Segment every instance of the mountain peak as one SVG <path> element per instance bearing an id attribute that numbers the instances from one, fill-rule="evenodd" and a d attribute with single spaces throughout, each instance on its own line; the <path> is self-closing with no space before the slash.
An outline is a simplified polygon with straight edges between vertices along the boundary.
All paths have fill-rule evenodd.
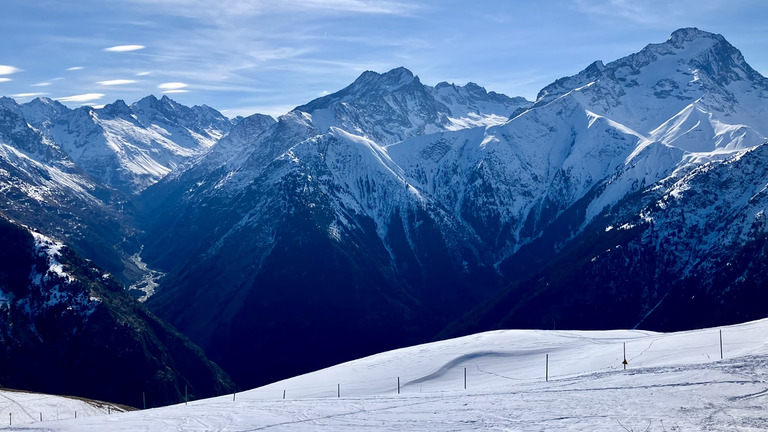
<path id="1" fill-rule="evenodd" d="M 351 84 L 340 91 L 321 97 L 301 106 L 294 108 L 297 110 L 310 113 L 318 109 L 323 109 L 340 102 L 344 102 L 362 97 L 364 95 L 386 93 L 392 93 L 412 84 L 420 87 L 421 84 L 418 78 L 411 71 L 404 67 L 399 67 L 382 74 L 372 71 L 365 71 Z"/>
<path id="2" fill-rule="evenodd" d="M 1 97 L 0 98 L 0 107 L 2 107 L 8 109 L 18 109 L 18 103 L 13 99 L 9 97 L 3 96 Z"/>
<path id="3" fill-rule="evenodd" d="M 414 74 L 410 70 L 406 68 L 401 66 L 393 69 L 383 74 L 382 77 L 386 77 L 400 79 L 410 79 L 414 78 Z"/>
<path id="4" fill-rule="evenodd" d="M 103 113 L 112 116 L 118 116 L 122 114 L 127 115 L 133 114 L 130 108 L 122 99 L 119 99 L 112 103 L 113 104 L 108 104 L 103 107 L 101 111 Z"/>
<path id="5" fill-rule="evenodd" d="M 682 28 L 674 31 L 668 40 L 673 46 L 681 46 L 685 43 L 694 41 L 700 39 L 714 39 L 719 40 L 724 38 L 720 35 L 704 31 L 694 27 Z"/>
<path id="6" fill-rule="evenodd" d="M 351 86 L 356 89 L 367 89 L 365 90 L 380 88 L 378 89 L 395 90 L 409 84 L 418 79 L 411 71 L 404 67 L 399 67 L 382 74 L 371 71 L 364 72 Z"/>

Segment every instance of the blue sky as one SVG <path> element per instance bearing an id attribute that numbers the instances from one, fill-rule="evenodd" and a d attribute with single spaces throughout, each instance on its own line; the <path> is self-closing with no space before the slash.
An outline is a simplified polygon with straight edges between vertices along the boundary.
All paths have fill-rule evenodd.
<path id="1" fill-rule="evenodd" d="M 405 65 L 429 85 L 444 81 L 462 85 L 471 80 L 493 91 L 534 99 L 538 90 L 558 78 L 578 72 L 594 60 L 611 61 L 637 51 L 649 43 L 663 42 L 676 28 L 693 26 L 720 34 L 741 50 L 748 62 L 763 75 L 768 75 L 768 3 L 762 0 L 546 0 L 471 0 L 160 0 L 5 0 L 0 8 L 0 94 L 25 102 L 38 95 L 58 99 L 72 108 L 86 104 L 101 105 L 121 98 L 129 104 L 149 94 L 167 95 L 186 105 L 207 104 L 230 116 L 263 113 L 278 115 L 310 100 L 345 87 L 365 70 L 382 72 Z"/>

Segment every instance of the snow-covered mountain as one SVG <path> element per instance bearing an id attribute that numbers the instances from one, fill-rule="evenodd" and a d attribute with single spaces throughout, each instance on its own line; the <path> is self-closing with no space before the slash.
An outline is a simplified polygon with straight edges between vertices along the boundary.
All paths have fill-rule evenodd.
<path id="1" fill-rule="evenodd" d="M 135 222 L 130 196 L 205 152 L 239 120 L 230 120 L 208 106 L 185 107 L 166 97 L 159 100 L 151 95 L 128 107 L 122 100 L 98 109 L 87 107 L 71 110 L 58 102 L 41 97 L 20 105 L 10 98 L 0 98 L 0 194 L 4 198 L 0 204 L 0 211 L 50 235 L 65 239 L 88 258 L 99 259 L 101 265 L 127 283 L 135 282 L 147 276 L 138 253 L 142 247 L 134 240 Z"/>
<path id="2" fill-rule="evenodd" d="M 234 390 L 234 385 L 227 375 L 205 357 L 201 350 L 130 297 L 111 275 L 83 259 L 62 243 L 9 221 L 0 215 L 0 314 L 0 365 L 0 383 L 5 387 L 64 394 L 72 394 L 141 407 L 141 392 L 148 394 L 150 407 L 183 401 L 184 387 L 201 396 L 211 396 Z"/>
<path id="3" fill-rule="evenodd" d="M 207 106 L 195 106 L 190 108 L 177 103 L 166 96 L 159 100 L 153 96 L 149 96 L 129 106 L 119 100 L 98 110 L 86 107 L 66 112 L 50 124 L 42 123 L 37 124 L 54 142 L 58 143 L 83 170 L 101 183 L 130 194 L 139 192 L 190 160 L 204 153 L 232 127 L 232 122 L 217 111 Z"/>
<path id="4" fill-rule="evenodd" d="M 290 345 L 287 357 L 307 343 L 323 344 L 338 331 L 345 316 L 378 335 L 374 343 L 359 343 L 353 348 L 359 355 L 370 351 L 377 345 L 396 346 L 400 337 L 417 340 L 415 335 L 428 326 L 434 332 L 447 317 L 426 324 L 416 309 L 429 307 L 434 317 L 454 314 L 463 297 L 478 298 L 481 294 L 464 289 L 478 278 L 490 280 L 491 268 L 478 264 L 484 251 L 475 248 L 476 240 L 442 211 L 442 206 L 408 185 L 405 177 L 374 138 L 389 141 L 410 137 L 427 130 L 445 130 L 456 125 L 449 120 L 450 111 L 432 97 L 433 90 L 402 69 L 383 74 L 366 73 L 351 87 L 282 116 L 276 123 L 247 118 L 190 169 L 159 183 L 142 194 L 143 206 L 152 210 L 145 251 L 147 261 L 169 273 L 160 292 L 149 303 L 212 352 L 220 353 L 216 359 L 249 381 L 254 378 L 252 368 L 237 364 L 235 351 L 268 349 L 274 344 Z M 249 333 L 264 324 L 302 331 L 311 326 L 314 342 L 302 337 L 301 344 L 286 344 L 283 334 L 267 335 L 248 347 L 236 346 L 218 336 L 224 327 L 230 335 Z M 313 318 L 297 322 L 282 310 L 326 307 L 339 318 L 320 326 Z M 394 309 L 407 316 L 411 330 L 394 336 L 386 322 Z M 281 358 L 261 358 L 265 366 L 284 375 L 301 367 Z M 359 96 L 371 99 L 362 112 L 349 108 L 358 103 L 351 89 L 361 83 Z M 439 293 L 422 281 L 439 279 L 452 289 Z M 273 312 L 252 316 L 255 304 L 271 303 Z M 218 290 L 197 290 L 203 280 L 218 284 Z M 391 103 L 379 98 L 382 87 L 391 90 Z M 359 134 L 373 121 L 377 125 L 367 134 Z M 400 232 L 385 228 L 397 220 Z M 506 115 L 520 106 L 514 104 L 500 113 Z M 281 286 L 282 291 L 264 290 L 260 287 Z M 371 79 L 378 79 L 381 88 L 371 88 Z M 195 226 L 194 238 L 182 233 Z M 204 322 L 217 322 L 222 327 L 210 326 Z M 222 301 L 231 298 L 240 298 L 237 302 Z M 347 356 L 339 352 L 336 361 Z"/>
<path id="5" fill-rule="evenodd" d="M 232 122 L 207 106 L 189 108 L 151 96 L 129 106 L 120 100 L 101 109 L 70 110 L 46 98 L 19 105 L 7 98 L 0 99 L 0 192 L 6 197 L 3 212 L 62 239 L 98 260 L 103 250 L 108 270 L 134 282 L 148 267 L 167 275 L 146 285 L 147 305 L 198 343 L 245 387 L 403 344 L 506 326 L 575 328 L 642 327 L 665 331 L 765 317 L 765 198 L 768 131 L 768 80 L 749 66 L 739 51 L 721 36 L 696 29 L 680 29 L 667 40 L 610 63 L 597 62 L 542 89 L 535 103 L 490 92 L 475 84 L 427 86 L 404 67 L 384 73 L 366 72 L 344 89 L 302 105 L 277 119 L 258 114 Z"/>
<path id="6" fill-rule="evenodd" d="M 26 151 L 39 162 L 68 160 L 70 167 L 74 164 L 100 184 L 128 194 L 137 193 L 206 151 L 232 128 L 238 120 L 231 120 L 206 105 L 189 107 L 179 104 L 166 96 L 160 99 L 150 95 L 130 106 L 119 100 L 100 109 L 87 107 L 71 110 L 58 102 L 45 98 L 37 98 L 28 103 L 18 104 L 10 98 L 0 98 L 0 106 L 3 110 L 5 124 L 22 118 L 27 127 L 16 129 L 3 128 L 7 135 L 3 137 L 22 151 Z M 29 143 L 42 142 L 43 147 L 31 148 Z"/>
<path id="7" fill-rule="evenodd" d="M 340 337 L 338 328 L 367 328 L 382 347 L 408 340 L 421 340 L 483 299 L 492 298 L 447 332 L 463 333 L 479 321 L 493 327 L 501 322 L 549 326 L 558 321 L 577 327 L 580 319 L 600 327 L 616 322 L 638 324 L 668 292 L 665 279 L 627 284 L 627 296 L 610 296 L 628 277 L 629 268 L 610 267 L 616 288 L 591 287 L 584 301 L 602 305 L 615 301 L 616 313 L 601 321 L 593 310 L 564 313 L 581 293 L 555 298 L 567 286 L 551 265 L 572 269 L 583 263 L 566 253 L 586 254 L 595 237 L 648 218 L 650 206 L 686 175 L 706 175 L 706 163 L 724 167 L 766 142 L 768 84 L 722 36 L 693 29 L 681 29 L 664 42 L 608 64 L 596 62 L 577 75 L 559 80 L 542 90 L 535 104 L 490 93 L 477 86 L 424 85 L 404 67 L 382 74 L 366 72 L 347 88 L 299 107 L 276 122 L 252 120 L 251 125 L 223 141 L 189 169 L 169 177 L 142 194 L 143 205 L 155 215 L 147 224 L 146 260 L 170 274 L 149 305 L 189 334 L 239 379 L 248 382 L 252 364 L 240 364 L 241 354 L 265 350 L 285 351 L 285 356 L 263 360 L 277 373 L 301 370 L 284 359 L 312 344 L 347 343 L 348 356 L 366 352 L 356 330 Z M 304 335 L 301 344 L 281 342 L 283 332 L 260 336 L 249 349 L 230 343 L 265 327 Z M 534 319 L 539 308 L 515 309 L 515 319 L 498 313 L 510 307 L 510 298 L 520 305 L 552 301 L 554 309 Z M 679 267 L 668 266 L 659 271 L 672 276 Z M 529 281 L 539 279 L 543 278 L 559 290 Z M 702 247 L 697 256 L 706 261 L 709 247 Z M 512 282 L 509 289 L 491 297 L 492 292 Z M 720 236 L 698 228 L 697 236 Z M 592 274 L 581 267 L 572 275 Z M 327 361 L 344 356 L 333 352 Z M 616 321 L 623 310 L 626 321 Z M 667 261 L 682 258 L 667 254 Z"/>
<path id="8" fill-rule="evenodd" d="M 47 104 L 40 101 L 20 106 L 8 98 L 3 98 L 0 107 L 0 212 L 50 235 L 65 240 L 85 256 L 99 260 L 100 265 L 123 281 L 130 281 L 141 277 L 141 272 L 129 257 L 141 248 L 133 239 L 135 230 L 130 225 L 123 210 L 130 207 L 125 196 L 99 183 L 82 170 L 60 146 L 31 125 L 24 116 L 23 110 L 31 105 L 39 104 L 57 111 L 63 109 L 54 102 Z M 46 122 L 45 114 L 39 114 L 38 120 Z"/>

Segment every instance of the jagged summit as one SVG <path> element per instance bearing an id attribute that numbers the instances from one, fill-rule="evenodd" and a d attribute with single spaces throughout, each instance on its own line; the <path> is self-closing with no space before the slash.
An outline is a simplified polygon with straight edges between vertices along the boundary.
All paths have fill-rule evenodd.
<path id="1" fill-rule="evenodd" d="M 411 71 L 404 67 L 399 67 L 382 74 L 371 71 L 365 72 L 351 85 L 362 88 L 371 88 L 376 87 L 389 90 L 393 90 L 401 86 L 409 84 L 418 78 Z"/>
<path id="2" fill-rule="evenodd" d="M 119 99 L 112 103 L 113 104 L 108 104 L 99 110 L 100 114 L 105 114 L 109 116 L 115 117 L 129 115 L 133 114 L 130 108 L 123 100 Z"/>
<path id="3" fill-rule="evenodd" d="M 409 70 L 403 67 L 399 67 L 382 74 L 372 71 L 363 72 L 353 83 L 339 91 L 323 97 L 314 100 L 304 105 L 295 108 L 295 110 L 311 113 L 316 110 L 327 108 L 335 104 L 345 102 L 363 97 L 369 94 L 379 94 L 392 93 L 398 91 L 411 84 L 416 87 L 421 85 L 419 79 Z"/>
<path id="4" fill-rule="evenodd" d="M 681 28 L 673 32 L 668 40 L 672 45 L 680 47 L 685 43 L 694 41 L 698 39 L 712 39 L 724 41 L 724 37 L 721 35 L 701 30 L 695 27 L 690 27 L 688 28 Z"/>

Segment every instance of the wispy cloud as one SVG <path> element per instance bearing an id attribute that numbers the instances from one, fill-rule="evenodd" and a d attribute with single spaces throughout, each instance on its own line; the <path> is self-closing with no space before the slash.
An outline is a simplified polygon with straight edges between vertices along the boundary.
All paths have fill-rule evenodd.
<path id="1" fill-rule="evenodd" d="M 175 89 L 171 90 L 167 90 L 162 93 L 169 94 L 189 93 L 189 90 L 183 89 Z"/>
<path id="2" fill-rule="evenodd" d="M 614 20 L 619 18 L 644 27 L 668 29 L 678 27 L 683 23 L 688 22 L 698 16 L 710 14 L 718 10 L 726 10 L 734 6 L 730 0 L 711 0 L 703 3 L 697 0 L 681 0 L 673 2 L 662 0 L 648 0 L 641 2 L 630 0 L 576 0 L 574 6 L 577 11 L 600 18 L 610 18 Z"/>
<path id="3" fill-rule="evenodd" d="M 141 50 L 145 48 L 145 46 L 141 45 L 118 45 L 120 46 L 115 46 L 109 47 L 104 49 L 104 51 L 115 52 L 129 52 L 134 51 Z"/>
<path id="4" fill-rule="evenodd" d="M 146 71 L 144 72 L 139 72 L 134 75 L 138 77 L 142 76 L 146 76 L 151 74 L 151 72 Z"/>
<path id="5" fill-rule="evenodd" d="M 16 98 L 30 98 L 42 96 L 46 95 L 48 93 L 38 92 L 35 92 L 31 93 L 20 93 L 11 95 L 11 97 Z"/>
<path id="6" fill-rule="evenodd" d="M 75 71 L 82 70 L 85 68 L 82 66 L 76 66 L 65 69 L 68 71 Z"/>
<path id="7" fill-rule="evenodd" d="M 229 17 L 247 18 L 256 16 L 280 13 L 303 12 L 310 10 L 317 12 L 354 14 L 407 15 L 424 8 L 411 2 L 380 0 L 295 0 L 242 2 L 242 0 L 221 0 L 214 2 L 207 0 L 129 0 L 130 2 L 140 4 L 152 4 L 153 7 L 160 8 L 166 13 L 181 16 L 218 20 Z"/>
<path id="8" fill-rule="evenodd" d="M 34 87 L 43 87 L 51 85 L 51 82 L 40 82 L 38 83 L 32 84 L 29 86 Z"/>
<path id="9" fill-rule="evenodd" d="M 98 93 L 86 93 L 88 94 L 83 94 L 57 98 L 55 99 L 61 102 L 86 102 L 103 98 L 106 94 Z"/>
<path id="10" fill-rule="evenodd" d="M 12 79 L 3 77 L 0 77 L 0 83 L 4 82 L 8 82 L 13 80 Z"/>
<path id="11" fill-rule="evenodd" d="M 393 1 L 349 0 L 289 0 L 280 2 L 280 7 L 295 10 L 304 10 L 307 8 L 330 11 L 351 13 L 374 14 L 381 14 L 402 15 L 411 13 L 421 8 L 420 6 L 410 3 Z"/>
<path id="12" fill-rule="evenodd" d="M 159 89 L 166 90 L 179 90 L 189 86 L 185 83 L 181 82 L 166 82 L 168 83 L 163 83 L 159 85 L 158 86 Z"/>
<path id="13" fill-rule="evenodd" d="M 4 65 L 0 65 L 0 75 L 8 75 L 16 73 L 21 71 L 22 70 L 18 68 L 13 66 Z"/>
<path id="14" fill-rule="evenodd" d="M 125 85 L 134 83 L 138 82 L 136 80 L 120 79 L 115 79 L 113 80 L 99 81 L 98 83 L 99 85 L 108 86 L 114 86 Z"/>

